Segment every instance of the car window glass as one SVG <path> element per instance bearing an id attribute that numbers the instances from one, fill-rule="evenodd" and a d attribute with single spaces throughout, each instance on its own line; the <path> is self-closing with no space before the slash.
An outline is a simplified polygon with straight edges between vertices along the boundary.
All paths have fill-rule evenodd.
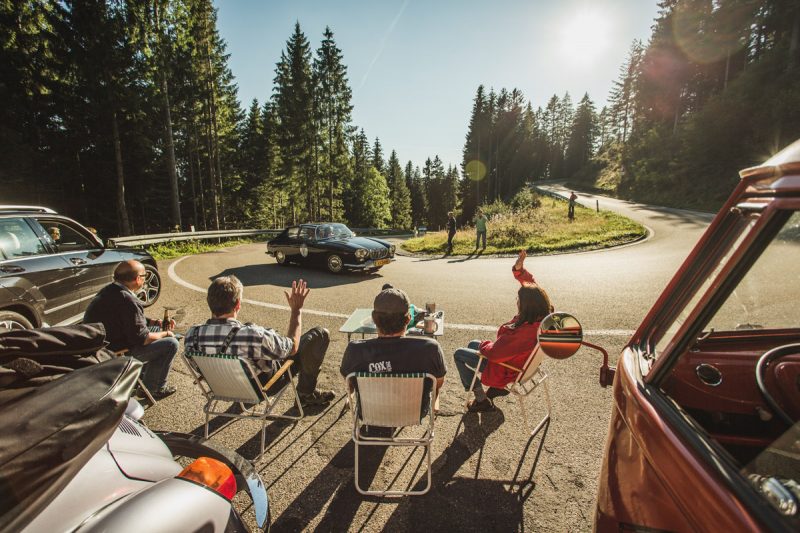
<path id="1" fill-rule="evenodd" d="M 80 250 L 88 250 L 96 248 L 98 246 L 69 225 L 61 221 L 45 220 L 39 220 L 39 222 L 45 230 L 48 238 L 58 252 L 64 252 Z"/>
<path id="2" fill-rule="evenodd" d="M 786 296 L 798 294 L 800 287 L 800 278 L 797 273 L 797 266 L 800 262 L 800 213 L 794 213 L 788 220 L 778 234 L 762 253 L 725 302 L 709 322 L 705 329 L 709 331 L 738 331 L 743 330 L 796 328 L 800 327 L 800 306 L 794 298 Z"/>
<path id="3" fill-rule="evenodd" d="M 301 226 L 299 234 L 301 239 L 306 240 L 310 240 L 314 238 L 314 227 L 306 226 Z"/>
<path id="4" fill-rule="evenodd" d="M 299 227 L 292 227 L 287 229 L 287 237 L 290 238 L 297 238 L 299 233 Z"/>
<path id="5" fill-rule="evenodd" d="M 5 218 L 0 220 L 0 251 L 2 251 L 2 259 L 9 259 L 37 255 L 46 253 L 45 246 L 37 236 L 33 230 L 26 222 L 23 218 Z"/>
<path id="6" fill-rule="evenodd" d="M 677 333 L 701 300 L 728 262 L 732 254 L 739 246 L 743 239 L 747 236 L 757 220 L 756 218 L 742 218 L 736 238 L 731 240 L 731 244 L 722 252 L 713 269 L 706 276 L 703 282 L 697 289 L 691 298 L 659 339 L 655 340 L 654 356 L 658 357 L 667 350 L 668 345 L 674 340 Z M 642 373 L 646 374 L 650 367 L 649 363 L 642 367 Z"/>
<path id="7" fill-rule="evenodd" d="M 353 236 L 352 232 L 346 225 L 337 223 L 338 224 L 331 224 L 332 232 L 332 237 L 337 238 L 348 238 Z"/>

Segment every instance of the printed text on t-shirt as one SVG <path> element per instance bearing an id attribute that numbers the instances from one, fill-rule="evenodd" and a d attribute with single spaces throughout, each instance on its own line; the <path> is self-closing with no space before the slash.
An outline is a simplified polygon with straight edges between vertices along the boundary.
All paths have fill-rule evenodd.
<path id="1" fill-rule="evenodd" d="M 382 362 L 370 363 L 369 366 L 369 373 L 392 373 L 392 367 L 390 361 L 380 361 Z"/>

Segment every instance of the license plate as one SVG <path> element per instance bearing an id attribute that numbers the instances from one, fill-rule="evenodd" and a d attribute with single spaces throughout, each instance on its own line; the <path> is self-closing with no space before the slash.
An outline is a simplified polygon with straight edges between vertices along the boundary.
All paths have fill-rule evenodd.
<path id="1" fill-rule="evenodd" d="M 388 259 L 382 259 L 375 261 L 375 265 L 378 266 L 382 266 L 390 263 L 390 260 Z"/>

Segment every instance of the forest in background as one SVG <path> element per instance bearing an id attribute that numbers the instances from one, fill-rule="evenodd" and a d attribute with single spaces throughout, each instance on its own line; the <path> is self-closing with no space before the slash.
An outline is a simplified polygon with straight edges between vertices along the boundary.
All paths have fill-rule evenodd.
<path id="1" fill-rule="evenodd" d="M 546 104 L 535 109 L 519 89 L 495 91 L 477 88 L 464 150 L 463 170 L 465 176 L 458 199 L 464 220 L 469 218 L 478 205 L 510 198 L 523 184 L 544 179 L 566 180 L 573 186 L 599 190 L 629 199 L 681 207 L 694 207 L 716 211 L 737 183 L 739 169 L 758 164 L 800 137 L 800 2 L 789 0 L 662 0 L 648 44 L 634 41 L 608 96 L 607 105 L 598 110 L 587 93 L 575 105 L 570 95 L 553 96 Z"/>
<path id="2" fill-rule="evenodd" d="M 510 200 L 523 186 L 544 179 L 562 179 L 630 198 L 676 205 L 715 208 L 730 192 L 739 169 L 759 162 L 800 136 L 799 3 L 787 0 L 664 0 L 647 44 L 634 42 L 604 107 L 599 111 L 587 93 L 575 104 L 568 93 L 535 108 L 519 89 L 476 89 L 460 168 L 448 167 L 434 154 L 419 167 L 389 151 L 352 123 L 352 97 L 345 60 L 329 28 L 314 49 L 297 22 L 274 69 L 274 83 L 264 101 L 241 106 L 211 0 L 0 0 L 0 203 L 45 204 L 110 234 L 150 233 L 179 228 L 279 227 L 296 221 L 335 220 L 359 226 L 408 228 L 414 225 L 443 226 L 448 210 L 456 210 L 462 223 L 469 222 L 477 206 Z"/>

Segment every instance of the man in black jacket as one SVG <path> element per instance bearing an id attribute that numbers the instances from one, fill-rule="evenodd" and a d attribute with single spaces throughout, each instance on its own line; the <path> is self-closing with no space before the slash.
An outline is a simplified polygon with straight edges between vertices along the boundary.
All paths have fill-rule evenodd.
<path id="1" fill-rule="evenodd" d="M 167 378 L 171 364 L 179 348 L 179 343 L 172 331 L 168 330 L 154 333 L 149 331 L 148 326 L 157 321 L 149 321 L 144 315 L 142 304 L 135 294 L 143 285 L 146 274 L 145 266 L 133 259 L 118 264 L 113 273 L 114 281 L 99 292 L 88 306 L 83 319 L 84 323 L 100 322 L 104 325 L 109 349 L 113 351 L 129 350 L 128 354 L 146 363 L 142 373 L 143 383 L 157 399 L 168 396 L 176 391 L 174 387 L 167 385 Z"/>
<path id="2" fill-rule="evenodd" d="M 447 228 L 448 236 L 448 247 L 447 252 L 448 254 L 452 253 L 452 247 L 453 249 L 452 241 L 456 233 L 456 220 L 452 211 L 451 210 L 448 214 Z"/>

